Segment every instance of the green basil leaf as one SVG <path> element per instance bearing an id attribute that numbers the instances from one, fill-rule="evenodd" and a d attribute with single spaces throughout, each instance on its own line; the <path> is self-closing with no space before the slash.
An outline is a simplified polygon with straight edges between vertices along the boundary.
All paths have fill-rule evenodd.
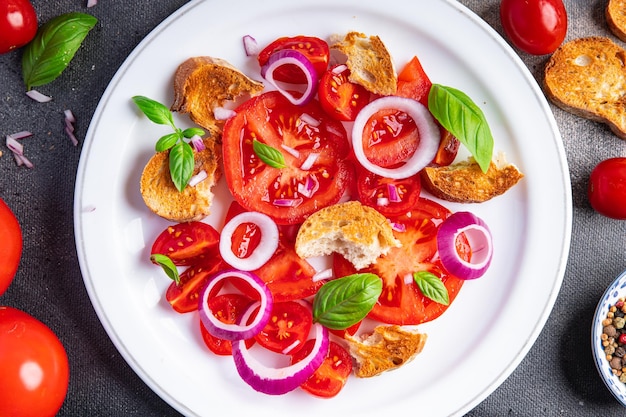
<path id="1" fill-rule="evenodd" d="M 331 329 L 343 330 L 359 322 L 371 311 L 382 291 L 382 281 L 377 275 L 369 273 L 361 273 L 348 276 L 329 281 L 320 288 L 315 296 L 313 303 L 313 320 Z"/>
<path id="2" fill-rule="evenodd" d="M 148 119 L 157 124 L 168 125 L 177 130 L 174 124 L 172 113 L 165 105 L 144 96 L 134 96 L 132 99 L 140 110 L 145 114 Z"/>
<path id="3" fill-rule="evenodd" d="M 88 14 L 76 12 L 72 12 L 55 17 L 43 25 L 38 31 L 34 39 L 25 46 L 22 61 L 22 76 L 27 89 L 49 83 L 61 75 L 72 59 L 90 30 L 94 27 L 98 20 L 94 17 Z"/>
<path id="4" fill-rule="evenodd" d="M 183 129 L 182 135 L 186 138 L 191 138 L 196 135 L 201 137 L 205 135 L 205 131 L 203 129 L 197 128 L 188 128 L 184 130 Z"/>
<path id="5" fill-rule="evenodd" d="M 274 148 L 255 139 L 253 141 L 253 149 L 256 155 L 267 165 L 278 169 L 285 168 L 286 166 L 284 158 L 281 152 Z"/>
<path id="6" fill-rule="evenodd" d="M 433 116 L 467 148 L 483 171 L 486 172 L 492 160 L 494 141 L 490 128 L 482 110 L 464 93 L 454 88 L 433 83 L 428 98 L 428 107 Z"/>
<path id="7" fill-rule="evenodd" d="M 181 135 L 178 133 L 171 133 L 161 137 L 157 142 L 155 146 L 156 152 L 160 152 L 165 151 L 171 148 L 181 139 Z"/>
<path id="8" fill-rule="evenodd" d="M 413 274 L 413 277 L 420 290 L 424 296 L 440 304 L 447 305 L 449 304 L 449 295 L 447 289 L 439 277 L 427 271 L 421 271 Z"/>
<path id="9" fill-rule="evenodd" d="M 180 281 L 180 277 L 177 269 L 175 265 L 171 259 L 165 255 L 159 254 L 152 254 L 150 258 L 152 262 L 154 262 L 161 266 L 167 276 L 178 284 Z"/>
<path id="10" fill-rule="evenodd" d="M 194 167 L 195 166 L 193 149 L 187 142 L 181 141 L 172 147 L 169 152 L 169 161 L 170 173 L 175 186 L 181 193 L 187 185 L 193 173 Z"/>

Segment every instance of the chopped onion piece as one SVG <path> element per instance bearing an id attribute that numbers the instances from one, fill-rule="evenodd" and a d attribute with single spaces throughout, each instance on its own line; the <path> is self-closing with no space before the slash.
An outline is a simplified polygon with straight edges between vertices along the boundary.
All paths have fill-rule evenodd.
<path id="1" fill-rule="evenodd" d="M 242 41 L 243 39 L 244 52 L 245 50 L 246 56 L 257 56 L 260 51 L 260 50 L 259 46 L 255 38 L 249 35 L 244 35 Z"/>
<path id="2" fill-rule="evenodd" d="M 297 189 L 299 193 L 308 198 L 311 198 L 315 192 L 319 189 L 319 181 L 312 175 L 308 175 L 304 184 L 298 183 Z"/>
<path id="3" fill-rule="evenodd" d="M 331 70 L 332 73 L 336 75 L 340 74 L 349 68 L 345 64 L 341 64 L 336 66 Z"/>
<path id="4" fill-rule="evenodd" d="M 392 202 L 397 203 L 402 201 L 396 185 L 392 184 L 393 183 L 388 183 L 387 185 L 387 189 L 389 197 L 389 201 Z"/>
<path id="5" fill-rule="evenodd" d="M 76 122 L 76 118 L 71 110 L 68 109 L 64 111 L 65 121 L 65 126 L 64 130 L 66 134 L 70 139 L 73 145 L 76 146 L 78 145 L 78 141 L 74 133 L 75 128 L 74 127 L 74 123 Z"/>
<path id="6" fill-rule="evenodd" d="M 406 225 L 402 223 L 392 222 L 391 224 L 392 230 L 396 231 L 397 232 L 405 232 L 406 230 Z"/>
<path id="7" fill-rule="evenodd" d="M 76 119 L 73 113 L 70 109 L 65 109 L 67 110 L 64 110 L 65 119 L 70 123 L 72 123 L 72 124 L 76 122 Z"/>
<path id="8" fill-rule="evenodd" d="M 300 120 L 309 125 L 313 127 L 316 127 L 320 125 L 321 121 L 306 113 L 304 113 L 300 116 Z"/>
<path id="9" fill-rule="evenodd" d="M 322 280 L 329 279 L 333 277 L 333 272 L 332 268 L 328 268 L 321 271 L 319 271 L 312 277 L 312 281 L 315 282 Z"/>
<path id="10" fill-rule="evenodd" d="M 21 131 L 19 132 L 8 135 L 7 134 L 7 138 L 16 139 L 16 140 L 25 138 L 29 137 L 33 135 L 30 131 Z"/>
<path id="11" fill-rule="evenodd" d="M 288 49 L 277 51 L 271 54 L 266 64 L 261 67 L 261 76 L 267 80 L 273 86 L 294 105 L 300 105 L 309 102 L 315 95 L 318 78 L 317 74 L 313 65 L 304 54 L 296 50 Z M 305 90 L 300 97 L 296 97 L 290 92 L 283 88 L 274 78 L 274 71 L 283 66 L 288 64 L 293 65 L 301 69 L 305 76 L 307 81 Z"/>
<path id="12" fill-rule="evenodd" d="M 190 138 L 190 142 L 193 148 L 196 152 L 200 152 L 205 150 L 206 148 L 203 140 L 200 135 L 195 135 Z"/>
<path id="13" fill-rule="evenodd" d="M 216 120 L 226 120 L 236 115 L 236 113 L 234 110 L 223 107 L 216 107 L 213 111 L 214 116 Z"/>
<path id="14" fill-rule="evenodd" d="M 203 181 L 208 178 L 208 174 L 206 170 L 202 170 L 195 175 L 191 177 L 188 183 L 188 185 L 193 187 L 197 185 Z"/>
<path id="15" fill-rule="evenodd" d="M 313 165 L 319 157 L 319 153 L 310 153 L 302 164 L 301 163 L 300 169 L 309 171 L 313 166 Z"/>
<path id="16" fill-rule="evenodd" d="M 232 218 L 223 228 L 220 237 L 219 247 L 220 253 L 225 262 L 238 269 L 245 271 L 250 271 L 258 269 L 266 263 L 272 256 L 278 247 L 279 235 L 278 227 L 274 221 L 267 215 L 257 212 L 243 212 Z M 243 258 L 238 257 L 232 250 L 232 237 L 238 226 L 246 223 L 252 223 L 257 225 L 261 233 L 261 237 L 259 243 L 250 256 Z"/>
<path id="17" fill-rule="evenodd" d="M 33 168 L 34 165 L 32 163 L 23 153 L 23 145 L 10 135 L 6 135 L 6 144 L 7 148 L 11 151 L 18 166 L 22 166 L 23 165 L 28 168 Z"/>
<path id="18" fill-rule="evenodd" d="M 51 101 L 53 99 L 49 96 L 45 95 L 34 89 L 32 89 L 28 91 L 27 90 L 26 95 L 32 99 L 40 103 L 43 103 Z"/>
<path id="19" fill-rule="evenodd" d="M 300 154 L 300 152 L 296 149 L 288 146 L 283 143 L 282 145 L 281 143 L 281 148 L 288 152 L 288 153 L 296 158 L 299 158 Z"/>
<path id="20" fill-rule="evenodd" d="M 273 204 L 278 207 L 295 207 L 299 206 L 302 202 L 302 199 L 297 198 L 299 199 L 278 199 L 274 200 Z"/>
<path id="21" fill-rule="evenodd" d="M 389 198 L 384 197 L 381 197 L 377 198 L 377 206 L 380 206 L 385 207 L 389 205 Z"/>
<path id="22" fill-rule="evenodd" d="M 89 8 L 93 7 L 97 5 L 97 0 L 87 0 L 87 8 Z"/>

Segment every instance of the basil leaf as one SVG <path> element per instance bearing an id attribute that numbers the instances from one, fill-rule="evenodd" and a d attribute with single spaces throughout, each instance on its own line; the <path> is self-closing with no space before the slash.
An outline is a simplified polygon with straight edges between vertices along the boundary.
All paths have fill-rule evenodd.
<path id="1" fill-rule="evenodd" d="M 182 141 L 171 147 L 169 155 L 169 161 L 170 173 L 175 186 L 181 193 L 187 185 L 193 173 L 195 163 L 193 149 L 187 142 Z"/>
<path id="2" fill-rule="evenodd" d="M 359 322 L 371 311 L 382 291 L 382 281 L 377 275 L 368 273 L 355 274 L 327 282 L 318 290 L 313 302 L 313 320 L 331 329 L 343 330 Z"/>
<path id="3" fill-rule="evenodd" d="M 165 255 L 159 254 L 152 254 L 150 258 L 152 262 L 156 263 L 162 267 L 167 276 L 178 284 L 180 281 L 180 277 L 177 269 L 175 265 L 171 259 Z"/>
<path id="4" fill-rule="evenodd" d="M 181 137 L 179 133 L 171 133 L 161 137 L 157 142 L 154 149 L 158 152 L 162 152 L 171 148 L 179 141 Z"/>
<path id="5" fill-rule="evenodd" d="M 191 138 L 194 136 L 203 136 L 205 135 L 205 131 L 199 128 L 188 128 L 184 130 L 183 129 L 182 135 L 186 138 Z"/>
<path id="6" fill-rule="evenodd" d="M 152 99 L 142 96 L 135 96 L 131 98 L 148 119 L 157 124 L 169 125 L 177 130 L 174 124 L 172 113 L 166 106 Z"/>
<path id="7" fill-rule="evenodd" d="M 423 295 L 432 300 L 440 304 L 447 305 L 449 304 L 449 297 L 447 289 L 439 277 L 427 271 L 421 271 L 413 274 L 413 277 Z"/>
<path id="8" fill-rule="evenodd" d="M 437 84 L 433 84 L 430 90 L 428 98 L 428 107 L 430 111 L 443 127 L 452 133 L 471 153 L 483 172 L 487 172 L 492 159 L 494 140 L 487 121 L 481 109 L 465 93 L 453 88 Z"/>
<path id="9" fill-rule="evenodd" d="M 267 165 L 278 169 L 285 168 L 286 166 L 284 158 L 281 152 L 274 148 L 255 139 L 253 141 L 253 149 L 256 155 Z"/>
<path id="10" fill-rule="evenodd" d="M 43 25 L 38 31 L 34 39 L 26 45 L 22 59 L 22 76 L 27 89 L 49 83 L 58 77 L 67 67 L 90 30 L 94 27 L 98 20 L 91 15 L 77 12 L 72 12 L 55 17 Z"/>

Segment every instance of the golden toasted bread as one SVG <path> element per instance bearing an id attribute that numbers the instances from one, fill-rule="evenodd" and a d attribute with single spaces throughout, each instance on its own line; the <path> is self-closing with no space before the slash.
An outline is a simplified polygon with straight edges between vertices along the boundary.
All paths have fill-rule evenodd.
<path id="1" fill-rule="evenodd" d="M 355 359 L 354 373 L 358 377 L 366 378 L 378 375 L 383 372 L 397 368 L 410 361 L 422 351 L 427 339 L 426 334 L 406 329 L 396 325 L 378 325 L 372 333 L 361 336 L 346 336 L 351 354 Z"/>
<path id="2" fill-rule="evenodd" d="M 599 122 L 606 123 L 615 134 L 622 139 L 626 139 L 626 51 L 611 40 L 604 37 L 588 37 L 573 40 L 564 44 L 555 51 L 546 65 L 544 72 L 544 89 L 549 99 L 559 107 L 576 115 Z"/>
<path id="3" fill-rule="evenodd" d="M 397 87 L 397 77 L 392 59 L 390 54 L 383 43 L 378 36 L 366 36 L 365 34 L 357 32 L 350 32 L 342 39 L 336 40 L 330 48 L 340 51 L 347 56 L 347 60 L 346 64 L 350 71 L 349 80 L 354 83 L 359 84 L 366 88 L 370 92 L 381 95 L 392 95 L 396 93 Z"/>
<path id="4" fill-rule="evenodd" d="M 251 79 L 226 61 L 222 59 L 205 56 L 188 58 L 177 69 L 174 76 L 174 101 L 170 110 L 182 113 L 189 113 L 190 118 L 197 124 L 213 133 L 220 132 L 224 122 L 215 118 L 214 111 L 239 97 L 253 96 L 262 92 L 264 87 L 262 83 Z"/>
<path id="5" fill-rule="evenodd" d="M 468 203 L 481 203 L 502 194 L 515 185 L 523 176 L 516 166 L 505 162 L 502 155 L 499 160 L 491 162 L 487 172 L 483 172 L 473 158 L 446 166 L 438 167 L 425 167 L 421 173 L 422 186 L 434 196 L 451 202 Z"/>
<path id="6" fill-rule="evenodd" d="M 205 139 L 205 150 L 194 152 L 195 160 L 194 176 L 202 171 L 206 172 L 207 178 L 195 185 L 187 185 L 181 193 L 176 188 L 171 178 L 169 166 L 169 151 L 155 153 L 144 168 L 140 182 L 140 190 L 145 203 L 154 213 L 170 221 L 177 222 L 199 221 L 210 214 L 210 208 L 213 198 L 212 189 L 219 179 L 221 174 L 219 167 L 218 152 L 212 140 Z"/>
<path id="7" fill-rule="evenodd" d="M 390 222 L 387 218 L 374 209 L 363 205 L 357 201 L 349 201 L 324 208 L 308 217 L 300 228 L 296 237 L 295 250 L 300 257 L 304 258 L 328 255 L 332 253 L 339 253 L 352 263 L 357 269 L 361 269 L 375 262 L 379 256 L 385 254 L 393 247 L 400 247 L 400 242 L 394 237 Z"/>
<path id="8" fill-rule="evenodd" d="M 605 9 L 605 17 L 609 28 L 615 36 L 626 42 L 626 0 L 609 0 Z"/>

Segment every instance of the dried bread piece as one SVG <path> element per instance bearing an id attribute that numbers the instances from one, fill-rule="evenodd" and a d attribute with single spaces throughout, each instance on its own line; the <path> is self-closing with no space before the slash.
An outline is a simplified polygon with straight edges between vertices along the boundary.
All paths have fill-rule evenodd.
<path id="1" fill-rule="evenodd" d="M 346 64 L 350 71 L 349 80 L 354 83 L 359 84 L 366 88 L 370 92 L 381 95 L 392 95 L 396 93 L 397 89 L 397 76 L 392 58 L 388 50 L 378 36 L 366 36 L 365 34 L 357 32 L 350 32 L 342 39 L 340 39 L 331 45 L 331 49 L 340 51 L 347 56 L 347 60 Z"/>
<path id="2" fill-rule="evenodd" d="M 506 162 L 501 154 L 497 161 L 493 161 L 485 174 L 473 158 L 446 166 L 438 167 L 425 167 L 421 173 L 422 187 L 436 197 L 452 202 L 467 203 L 481 203 L 502 194 L 519 182 L 523 175 L 515 165 Z"/>
<path id="3" fill-rule="evenodd" d="M 410 330 L 397 325 L 378 325 L 371 334 L 359 336 L 346 336 L 351 354 L 355 359 L 354 373 L 358 377 L 364 378 L 378 375 L 383 372 L 397 368 L 410 361 L 422 351 L 427 339 L 426 334 Z"/>
<path id="4" fill-rule="evenodd" d="M 219 179 L 221 174 L 219 168 L 218 151 L 213 141 L 209 139 L 204 139 L 205 149 L 194 154 L 195 158 L 194 176 L 203 170 L 207 173 L 207 178 L 194 186 L 187 185 L 181 193 L 176 188 L 171 178 L 169 166 L 169 151 L 158 152 L 153 155 L 144 168 L 140 181 L 140 191 L 146 205 L 156 214 L 170 221 L 179 222 L 198 221 L 209 215 L 213 197 L 212 189 Z"/>
<path id="5" fill-rule="evenodd" d="M 626 0 L 609 0 L 605 9 L 605 17 L 609 28 L 613 34 L 626 43 Z"/>
<path id="6" fill-rule="evenodd" d="M 587 37 L 576 39 L 562 45 L 551 57 L 544 70 L 544 88 L 547 96 L 555 104 L 563 109 L 581 117 L 607 124 L 618 137 L 626 140 L 626 51 L 607 37 Z"/>
<path id="7" fill-rule="evenodd" d="M 391 225 L 387 218 L 371 207 L 365 206 L 356 200 L 325 207 L 307 218 L 300 228 L 296 237 L 295 250 L 300 257 L 304 258 L 328 255 L 335 252 L 341 254 L 354 265 L 356 269 L 361 269 L 375 262 L 379 256 L 385 254 L 393 247 L 400 247 L 402 243 L 394 237 Z"/>
<path id="8" fill-rule="evenodd" d="M 251 79 L 225 60 L 206 56 L 187 58 L 177 69 L 174 76 L 174 101 L 170 110 L 188 114 L 193 122 L 213 133 L 220 133 L 223 121 L 215 119 L 214 110 L 223 106 L 229 102 L 234 101 L 237 97 L 257 95 L 263 91 L 264 85 L 260 82 Z"/>

